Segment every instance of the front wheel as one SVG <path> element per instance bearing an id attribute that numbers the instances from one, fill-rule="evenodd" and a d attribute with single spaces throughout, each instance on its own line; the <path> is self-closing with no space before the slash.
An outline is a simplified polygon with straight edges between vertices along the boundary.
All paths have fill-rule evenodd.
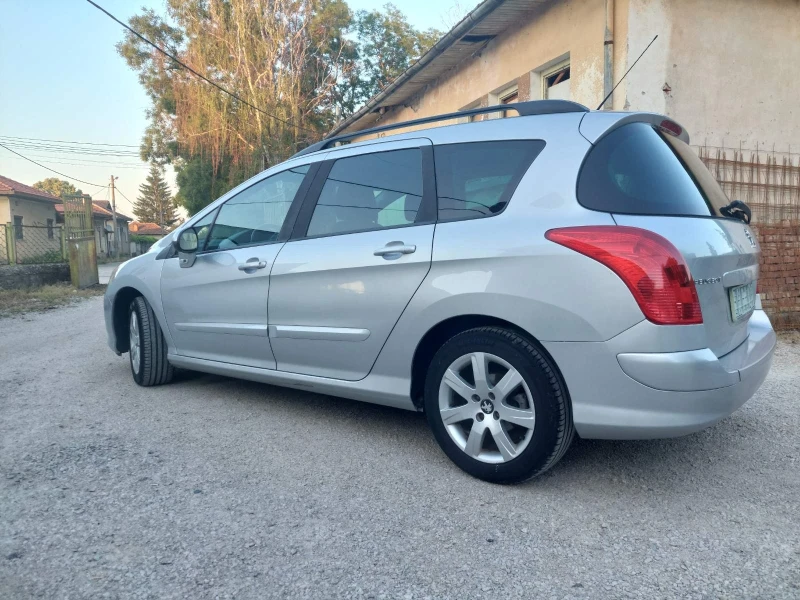
<path id="1" fill-rule="evenodd" d="M 425 411 L 435 437 L 447 456 L 467 473 L 484 480 L 499 483 L 516 483 L 535 477 L 552 467 L 566 452 L 574 436 L 571 408 L 565 387 L 555 367 L 543 351 L 516 332 L 496 327 L 481 327 L 458 334 L 445 343 L 435 355 L 428 372 L 425 388 Z"/>
<path id="2" fill-rule="evenodd" d="M 131 370 L 134 381 L 138 384 L 145 387 L 164 384 L 172 381 L 174 369 L 167 359 L 167 345 L 151 306 L 143 297 L 139 296 L 132 301 L 129 310 L 129 354 Z"/>

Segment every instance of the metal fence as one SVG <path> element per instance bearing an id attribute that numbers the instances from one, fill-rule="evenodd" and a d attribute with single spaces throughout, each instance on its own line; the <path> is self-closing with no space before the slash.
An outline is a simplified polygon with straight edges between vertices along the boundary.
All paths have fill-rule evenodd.
<path id="1" fill-rule="evenodd" d="M 753 149 L 699 146 L 698 154 L 710 171 L 719 182 L 730 199 L 742 200 L 752 208 L 754 225 L 778 224 L 791 225 L 800 223 L 800 155 L 784 152 L 765 151 L 759 148 Z"/>
<path id="2" fill-rule="evenodd" d="M 53 224 L 41 226 L 37 225 L 25 225 L 14 223 L 0 225 L 0 264 L 39 264 L 58 263 L 66 261 L 66 251 L 62 225 Z"/>
<path id="3" fill-rule="evenodd" d="M 766 151 L 761 148 L 751 149 L 701 146 L 697 149 L 700 157 L 721 185 L 729 198 L 746 202 L 752 210 L 752 224 L 760 242 L 761 250 L 759 285 L 763 306 L 776 328 L 795 328 L 800 326 L 800 155 L 787 152 Z"/>

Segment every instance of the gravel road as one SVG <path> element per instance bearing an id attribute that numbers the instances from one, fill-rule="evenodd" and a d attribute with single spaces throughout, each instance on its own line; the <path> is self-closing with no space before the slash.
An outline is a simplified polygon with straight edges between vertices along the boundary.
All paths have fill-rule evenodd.
<path id="1" fill-rule="evenodd" d="M 439 451 L 421 415 L 216 376 L 186 374 L 178 382 L 159 388 L 139 389 L 130 377 L 127 357 L 115 357 L 106 346 L 100 298 L 50 312 L 0 321 L 0 598 L 477 598 L 799 598 L 800 582 L 800 345 L 781 341 L 771 375 L 756 397 L 730 418 L 707 431 L 686 438 L 647 442 L 578 441 L 557 467 L 539 479 L 517 487 L 494 486 L 467 477 Z"/>

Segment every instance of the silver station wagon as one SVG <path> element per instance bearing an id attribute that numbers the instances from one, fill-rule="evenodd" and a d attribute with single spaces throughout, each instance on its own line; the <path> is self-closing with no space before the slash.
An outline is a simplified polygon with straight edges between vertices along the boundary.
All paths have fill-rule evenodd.
<path id="1" fill-rule="evenodd" d="M 754 394 L 768 373 L 777 339 L 757 296 L 759 248 L 745 203 L 730 201 L 690 147 L 683 127 L 663 115 L 590 111 L 577 103 L 550 100 L 474 110 L 404 123 L 416 130 L 348 144 L 354 137 L 398 128 L 387 126 L 323 141 L 247 181 L 206 208 L 146 253 L 119 266 L 105 294 L 105 317 L 110 346 L 117 354 L 128 352 L 134 381 L 143 387 L 168 383 L 175 367 L 207 372 L 424 412 L 438 443 L 449 458 L 469 474 L 492 482 L 518 482 L 545 472 L 565 454 L 574 437 L 636 440 L 694 433 L 730 415 Z M 425 124 L 514 109 L 520 116 L 421 128 Z"/>

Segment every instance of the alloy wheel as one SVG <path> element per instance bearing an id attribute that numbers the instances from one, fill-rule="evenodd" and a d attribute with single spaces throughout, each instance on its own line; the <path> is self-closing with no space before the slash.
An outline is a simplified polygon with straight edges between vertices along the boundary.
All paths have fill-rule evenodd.
<path id="1" fill-rule="evenodd" d="M 129 334 L 131 366 L 135 374 L 138 374 L 140 369 L 141 343 L 137 317 L 135 311 L 131 311 L 130 318 Z"/>
<path id="2" fill-rule="evenodd" d="M 468 456 L 485 463 L 504 463 L 514 459 L 527 447 L 533 436 L 535 421 L 535 410 L 530 389 L 519 371 L 502 358 L 486 352 L 473 352 L 457 358 L 445 372 L 439 387 L 439 408 L 442 421 L 450 437 Z"/>

